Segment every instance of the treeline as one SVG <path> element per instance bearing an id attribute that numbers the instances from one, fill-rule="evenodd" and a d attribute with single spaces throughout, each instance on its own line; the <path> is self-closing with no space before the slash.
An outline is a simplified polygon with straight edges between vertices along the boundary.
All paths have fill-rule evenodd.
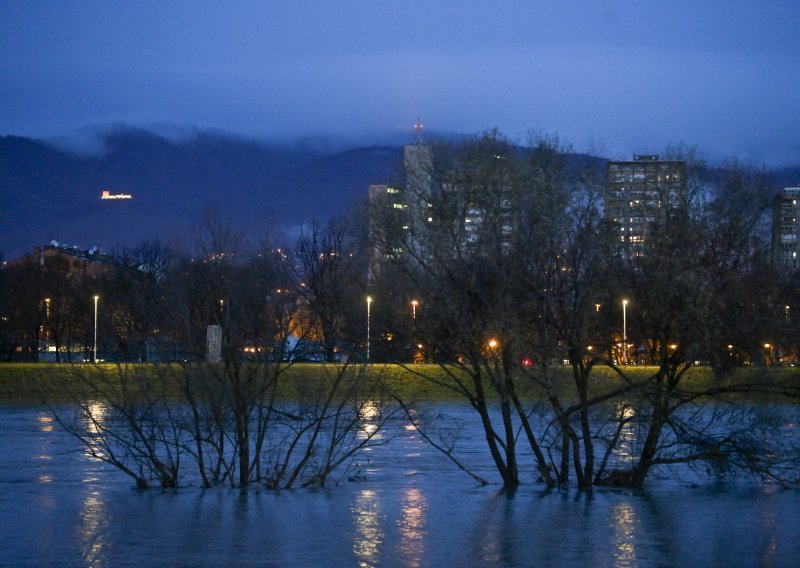
<path id="1" fill-rule="evenodd" d="M 621 261 L 618 228 L 602 215 L 603 170 L 592 163 L 577 161 L 555 140 L 538 140 L 524 152 L 495 133 L 454 146 L 434 146 L 434 196 L 406 196 L 428 203 L 424 211 L 410 206 L 402 218 L 390 209 L 370 213 L 360 205 L 347 217 L 307 226 L 294 244 L 270 237 L 253 247 L 222 220 L 208 214 L 187 246 L 153 241 L 115 252 L 107 262 L 79 261 L 67 254 L 37 255 L 6 263 L 0 273 L 0 359 L 7 361 L 62 361 L 92 359 L 96 330 L 99 358 L 116 361 L 156 361 L 204 358 L 207 325 L 220 325 L 238 342 L 234 349 L 274 353 L 286 334 L 302 340 L 300 357 L 331 361 L 350 355 L 365 359 L 369 339 L 371 361 L 448 361 L 464 355 L 466 347 L 455 332 L 480 305 L 485 312 L 470 326 L 478 346 L 493 336 L 521 362 L 544 358 L 559 362 L 569 358 L 570 349 L 616 362 L 655 363 L 665 345 L 680 357 L 708 363 L 721 370 L 742 365 L 794 364 L 797 354 L 800 281 L 771 267 L 769 234 L 763 227 L 768 205 L 763 177 L 736 165 L 711 175 L 691 153 L 674 157 L 687 161 L 687 193 L 682 203 L 664 209 L 649 229 L 644 255 L 631 263 Z M 542 321 L 552 321 L 559 334 L 548 331 L 547 350 L 531 334 Z M 625 346 L 622 341 L 623 300 L 627 300 Z M 368 323 L 366 296 L 372 298 Z"/>
<path id="2" fill-rule="evenodd" d="M 8 263 L 0 273 L 0 351 L 3 361 L 92 361 L 96 339 L 98 359 L 119 362 L 201 361 L 206 355 L 206 333 L 209 325 L 221 326 L 225 336 L 225 350 L 240 357 L 293 357 L 318 361 L 339 358 L 340 351 L 349 353 L 363 342 L 363 310 L 359 310 L 364 288 L 359 245 L 342 222 L 332 221 L 324 230 L 316 223 L 302 233 L 297 249 L 284 247 L 278 239 L 252 248 L 228 223 L 208 214 L 192 237 L 192 248 L 153 240 L 100 259 L 84 260 L 58 248 Z"/>

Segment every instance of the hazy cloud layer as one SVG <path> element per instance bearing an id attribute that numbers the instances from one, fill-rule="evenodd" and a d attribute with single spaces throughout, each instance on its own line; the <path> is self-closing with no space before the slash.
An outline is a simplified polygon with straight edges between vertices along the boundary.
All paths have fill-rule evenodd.
<path id="1" fill-rule="evenodd" d="M 308 137 L 323 134 L 367 141 L 381 133 L 408 129 L 419 114 L 432 130 L 474 132 L 496 126 L 514 137 L 533 129 L 556 132 L 580 146 L 600 147 L 608 155 L 627 155 L 682 141 L 702 147 L 712 158 L 730 155 L 775 165 L 800 162 L 800 44 L 796 35 L 800 3 L 772 1 L 765 6 L 750 2 L 437 2 L 364 2 L 229 3 L 207 2 L 7 2 L 0 5 L 0 120 L 3 133 L 52 137 L 86 126 L 115 122 L 208 127 L 264 138 Z"/>

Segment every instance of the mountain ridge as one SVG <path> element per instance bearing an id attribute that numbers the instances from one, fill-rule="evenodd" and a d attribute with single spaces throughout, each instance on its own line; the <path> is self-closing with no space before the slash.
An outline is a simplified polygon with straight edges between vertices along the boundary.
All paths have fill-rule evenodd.
<path id="1" fill-rule="evenodd" d="M 11 259 L 53 239 L 86 247 L 97 245 L 104 248 L 133 244 L 151 238 L 169 239 L 186 234 L 205 209 L 213 209 L 235 225 L 256 231 L 266 226 L 291 234 L 303 223 L 341 213 L 356 199 L 365 197 L 370 183 L 384 183 L 402 163 L 402 148 L 368 147 L 327 154 L 306 148 L 272 145 L 205 132 L 187 140 L 173 141 L 147 131 L 125 130 L 107 134 L 102 151 L 91 154 L 73 152 L 38 140 L 14 136 L 0 136 L 0 223 L 0 252 Z M 132 200 L 100 200 L 101 190 L 134 195 Z"/>

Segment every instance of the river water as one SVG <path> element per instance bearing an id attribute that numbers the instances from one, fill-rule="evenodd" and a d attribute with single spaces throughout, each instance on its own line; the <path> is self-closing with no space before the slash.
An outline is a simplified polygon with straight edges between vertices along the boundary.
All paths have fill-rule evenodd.
<path id="1" fill-rule="evenodd" d="M 127 477 L 83 454 L 76 440 L 60 429 L 45 409 L 31 406 L 0 406 L 0 564 L 4 566 L 217 566 L 240 565 L 279 566 L 688 566 L 796 566 L 800 560 L 800 492 L 772 486 L 696 484 L 654 478 L 643 492 L 598 487 L 590 493 L 569 489 L 548 492 L 531 483 L 511 495 L 501 492 L 498 485 L 479 486 L 405 428 L 391 443 L 373 449 L 361 459 L 363 478 L 323 490 L 300 489 L 288 491 L 182 488 L 175 491 L 136 491 Z M 480 434 L 467 409 L 455 405 L 446 409 L 449 414 L 462 414 L 467 427 L 466 438 L 475 439 L 475 450 L 469 458 L 480 474 L 491 478 L 492 472 L 480 449 Z"/>

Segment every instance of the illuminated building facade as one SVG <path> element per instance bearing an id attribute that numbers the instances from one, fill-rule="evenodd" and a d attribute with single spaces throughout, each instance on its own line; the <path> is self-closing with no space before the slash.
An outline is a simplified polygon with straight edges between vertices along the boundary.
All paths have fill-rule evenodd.
<path id="1" fill-rule="evenodd" d="M 100 199 L 103 200 L 114 200 L 127 199 L 131 199 L 134 197 L 130 194 L 112 194 L 107 190 L 103 190 Z"/>
<path id="2" fill-rule="evenodd" d="M 784 188 L 782 193 L 775 197 L 773 208 L 772 247 L 772 256 L 773 266 L 785 272 L 796 271 L 800 266 L 798 256 L 798 234 L 800 230 L 798 219 L 800 212 L 800 187 Z"/>
<path id="3" fill-rule="evenodd" d="M 660 160 L 658 155 L 635 155 L 632 161 L 609 161 L 607 165 L 604 205 L 605 217 L 614 221 L 618 228 L 618 249 L 620 256 L 630 263 L 644 255 L 644 249 L 649 227 L 670 209 L 676 207 L 686 199 L 685 162 L 678 160 Z"/>
<path id="4" fill-rule="evenodd" d="M 369 280 L 373 281 L 383 261 L 400 259 L 405 249 L 412 248 L 417 254 L 421 254 L 422 238 L 431 220 L 431 199 L 433 184 L 433 163 L 431 146 L 421 143 L 422 124 L 418 121 L 415 125 L 416 144 L 404 146 L 404 163 L 405 187 L 384 184 L 378 185 L 370 185 L 368 201 L 370 252 L 368 275 Z"/>

